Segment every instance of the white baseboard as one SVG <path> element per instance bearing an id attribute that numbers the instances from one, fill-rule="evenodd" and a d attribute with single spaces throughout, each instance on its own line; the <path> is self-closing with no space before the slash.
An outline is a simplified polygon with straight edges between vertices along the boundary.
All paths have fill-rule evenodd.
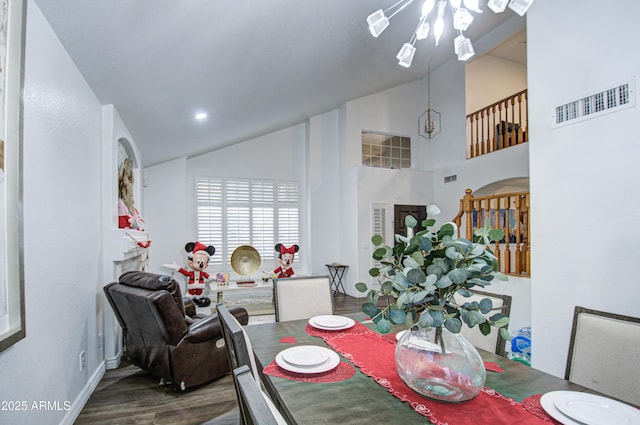
<path id="1" fill-rule="evenodd" d="M 105 359 L 105 366 L 106 370 L 116 369 L 120 366 L 122 355 L 122 350 L 120 350 L 114 357 Z"/>
<path id="2" fill-rule="evenodd" d="M 105 363 L 102 361 L 80 393 L 73 402 L 70 410 L 67 411 L 60 423 L 60 425 L 73 425 L 87 402 L 104 375 L 106 370 Z"/>

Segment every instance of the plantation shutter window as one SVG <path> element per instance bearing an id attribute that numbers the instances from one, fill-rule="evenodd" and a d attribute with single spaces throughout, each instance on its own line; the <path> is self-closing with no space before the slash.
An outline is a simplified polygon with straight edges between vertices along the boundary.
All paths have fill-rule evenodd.
<path id="1" fill-rule="evenodd" d="M 259 252 L 263 261 L 275 260 L 276 256 L 274 247 L 277 242 L 287 245 L 299 244 L 299 216 L 300 212 L 299 199 L 299 184 L 295 182 L 244 179 L 206 178 L 196 178 L 196 220 L 198 240 L 202 243 L 216 247 L 216 253 L 211 260 L 211 265 L 226 265 L 235 249 L 242 245 L 251 245 Z"/>

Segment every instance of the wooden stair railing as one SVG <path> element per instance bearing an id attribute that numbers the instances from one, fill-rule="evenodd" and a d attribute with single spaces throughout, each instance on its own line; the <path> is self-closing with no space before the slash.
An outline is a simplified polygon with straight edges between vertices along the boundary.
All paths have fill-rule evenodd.
<path id="1" fill-rule="evenodd" d="M 526 89 L 467 115 L 467 129 L 471 137 L 467 142 L 467 158 L 472 158 L 509 147 L 528 142 L 529 138 L 528 130 L 527 97 Z"/>
<path id="2" fill-rule="evenodd" d="M 460 201 L 460 209 L 453 221 L 458 227 L 458 237 L 463 237 L 472 241 L 476 229 L 484 226 L 488 219 L 492 228 L 500 229 L 504 231 L 505 236 L 503 240 L 492 244 L 494 253 L 499 260 L 500 269 L 503 273 L 518 276 L 530 276 L 530 226 L 529 217 L 530 199 L 529 192 L 517 192 L 479 197 L 474 196 L 471 189 L 466 189 L 465 195 Z"/>

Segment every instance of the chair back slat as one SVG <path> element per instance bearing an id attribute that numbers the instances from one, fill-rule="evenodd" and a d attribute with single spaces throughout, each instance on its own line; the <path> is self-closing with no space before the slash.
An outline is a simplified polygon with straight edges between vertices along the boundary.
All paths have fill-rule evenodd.
<path id="1" fill-rule="evenodd" d="M 242 422 L 243 425 L 278 425 L 278 422 L 268 404 L 263 393 L 254 378 L 249 367 L 246 364 L 233 371 L 233 376 L 238 396 L 238 401 L 240 409 Z"/>
<path id="2" fill-rule="evenodd" d="M 333 299 L 330 287 L 330 281 L 328 276 L 312 276 L 308 277 L 301 277 L 274 279 L 275 317 L 277 322 L 304 319 L 310 318 L 317 315 L 329 315 L 333 314 Z"/>
<path id="3" fill-rule="evenodd" d="M 478 327 L 470 328 L 463 324 L 461 332 L 475 347 L 504 356 L 506 355 L 506 342 L 502 337 L 498 329 L 491 327 L 490 333 L 486 336 L 481 333 Z M 511 315 L 510 314 L 512 296 L 501 294 L 494 294 L 482 291 L 472 290 L 473 296 L 466 298 L 456 294 L 455 300 L 459 305 L 468 302 L 479 301 L 485 298 L 489 298 L 492 302 L 494 310 L 484 316 L 490 317 L 497 313 L 501 313 L 507 316 Z"/>

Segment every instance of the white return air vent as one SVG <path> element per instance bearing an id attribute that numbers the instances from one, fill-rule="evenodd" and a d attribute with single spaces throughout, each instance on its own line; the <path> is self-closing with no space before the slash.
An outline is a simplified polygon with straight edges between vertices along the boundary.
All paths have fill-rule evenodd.
<path id="1" fill-rule="evenodd" d="M 631 77 L 626 81 L 618 84 L 614 84 L 606 89 L 559 105 L 554 108 L 553 115 L 552 129 L 597 117 L 606 114 L 635 106 L 635 77 Z"/>

